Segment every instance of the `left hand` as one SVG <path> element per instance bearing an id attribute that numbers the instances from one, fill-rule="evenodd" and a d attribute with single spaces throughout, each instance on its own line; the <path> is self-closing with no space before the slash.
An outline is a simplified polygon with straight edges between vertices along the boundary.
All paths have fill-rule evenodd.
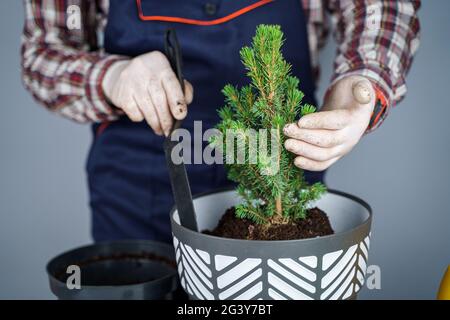
<path id="1" fill-rule="evenodd" d="M 338 160 L 351 151 L 361 138 L 368 126 L 375 103 L 375 92 L 369 80 L 360 76 L 350 76 L 340 80 L 334 84 L 326 98 L 321 111 L 304 116 L 296 123 L 289 124 L 284 127 L 284 134 L 290 138 L 285 141 L 285 148 L 297 156 L 294 163 L 299 168 L 312 171 L 322 171 L 328 168 Z"/>

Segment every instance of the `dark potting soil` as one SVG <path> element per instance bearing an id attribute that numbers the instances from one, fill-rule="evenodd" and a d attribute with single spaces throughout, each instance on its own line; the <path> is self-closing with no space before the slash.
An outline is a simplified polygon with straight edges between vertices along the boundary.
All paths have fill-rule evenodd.
<path id="1" fill-rule="evenodd" d="M 226 211 L 219 222 L 217 227 L 213 231 L 207 230 L 202 233 L 226 238 L 254 240 L 293 240 L 311 238 L 329 235 L 334 233 L 326 213 L 318 208 L 309 209 L 306 219 L 299 220 L 294 223 L 281 224 L 273 225 L 268 227 L 260 224 L 256 224 L 250 220 L 237 218 L 235 212 L 235 208 L 233 207 Z"/>
<path id="2" fill-rule="evenodd" d="M 121 253 L 113 254 L 105 256 L 97 255 L 99 256 L 94 256 L 81 262 L 77 264 L 81 268 L 87 265 L 99 262 L 112 261 L 140 261 L 144 260 L 148 261 L 159 262 L 164 264 L 172 268 L 176 268 L 176 263 L 169 259 L 152 253 L 146 252 L 139 253 Z"/>
<path id="3" fill-rule="evenodd" d="M 172 269 L 176 269 L 176 263 L 169 259 L 152 253 L 144 252 L 139 253 L 120 253 L 108 255 L 100 255 L 91 257 L 73 264 L 78 266 L 81 270 L 82 278 L 82 285 L 86 286 L 91 285 L 95 286 L 102 285 L 118 286 L 139 284 L 155 280 L 155 277 L 144 270 L 152 263 L 160 263 Z M 56 278 L 63 282 L 67 282 L 68 275 L 64 269 L 56 274 Z"/>

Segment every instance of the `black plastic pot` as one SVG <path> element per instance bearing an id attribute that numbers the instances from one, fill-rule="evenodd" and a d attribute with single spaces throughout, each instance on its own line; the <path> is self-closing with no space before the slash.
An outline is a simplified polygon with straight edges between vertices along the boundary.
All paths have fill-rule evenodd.
<path id="1" fill-rule="evenodd" d="M 128 241 L 107 242 L 91 245 L 75 249 L 62 254 L 51 260 L 46 267 L 49 278 L 51 291 L 60 299 L 79 300 L 97 299 L 114 300 L 142 300 L 171 299 L 178 288 L 178 281 L 173 248 L 169 245 L 162 243 L 150 241 L 139 241 L 132 240 Z M 81 289 L 68 289 L 67 280 L 70 275 L 66 272 L 71 265 L 80 267 Z"/>
<path id="2" fill-rule="evenodd" d="M 175 208 L 171 214 L 172 227 L 176 257 L 181 284 L 191 299 L 212 299 L 221 300 L 238 299 L 315 299 L 319 300 L 338 299 L 355 299 L 364 283 L 367 264 L 372 213 L 368 204 L 359 198 L 341 192 L 329 190 L 315 205 L 327 213 L 335 234 L 317 238 L 282 241 L 253 241 L 222 238 L 192 231 L 180 225 L 178 214 Z M 242 201 L 234 190 L 224 190 L 217 192 L 205 194 L 194 199 L 198 227 L 200 231 L 213 229 L 227 209 Z"/>

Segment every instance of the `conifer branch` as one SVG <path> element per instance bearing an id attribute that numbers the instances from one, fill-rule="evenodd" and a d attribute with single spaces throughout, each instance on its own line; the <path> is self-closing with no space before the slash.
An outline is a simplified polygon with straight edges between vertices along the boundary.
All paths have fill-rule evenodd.
<path id="1" fill-rule="evenodd" d="M 283 58 L 281 50 L 284 41 L 283 34 L 279 26 L 267 25 L 260 25 L 257 29 L 251 47 L 242 48 L 240 55 L 248 76 L 251 80 L 250 84 L 239 89 L 231 85 L 227 85 L 223 90 L 226 104 L 219 112 L 221 121 L 216 127 L 221 131 L 224 140 L 214 143 L 220 144 L 223 150 L 227 150 L 227 142 L 225 137 L 228 129 L 234 129 L 243 132 L 247 129 L 254 129 L 257 133 L 257 139 L 259 144 L 262 138 L 258 129 L 275 129 L 276 135 L 277 150 L 274 158 L 258 152 L 257 164 L 226 164 L 229 178 L 238 183 L 238 192 L 244 201 L 236 207 L 236 215 L 240 218 L 246 218 L 260 224 L 285 223 L 306 217 L 308 205 L 319 198 L 326 190 L 324 185 L 319 183 L 308 185 L 303 177 L 303 171 L 293 165 L 294 155 L 283 148 L 285 139 L 281 130 L 286 124 L 295 122 L 300 117 L 316 111 L 315 107 L 307 104 L 301 104 L 304 95 L 299 89 L 299 80 L 291 74 L 291 66 Z M 245 145 L 244 155 L 247 162 L 250 155 L 249 139 L 244 135 Z M 279 170 L 270 176 L 261 173 L 263 169 L 271 168 L 274 163 Z M 268 149 L 274 141 L 267 144 Z M 235 155 L 238 150 L 233 150 Z"/>

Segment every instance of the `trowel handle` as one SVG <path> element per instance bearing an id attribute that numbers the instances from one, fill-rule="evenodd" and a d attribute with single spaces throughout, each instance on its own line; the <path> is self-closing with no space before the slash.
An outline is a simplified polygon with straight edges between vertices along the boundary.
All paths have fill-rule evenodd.
<path id="1" fill-rule="evenodd" d="M 176 33 L 175 29 L 169 29 L 166 31 L 165 42 L 165 52 L 170 64 L 178 79 L 182 89 L 183 93 L 185 92 L 185 87 L 184 80 L 182 72 L 182 55 L 181 50 L 178 39 Z M 172 132 L 180 127 L 182 122 L 181 120 L 176 120 L 171 131 Z"/>
<path id="2" fill-rule="evenodd" d="M 171 136 L 174 130 L 178 129 L 181 126 L 182 120 L 176 120 L 168 136 L 164 142 L 164 148 L 166 159 L 168 166 L 173 195 L 179 216 L 181 225 L 191 230 L 196 231 L 198 230 L 193 202 L 188 177 L 184 163 L 176 164 L 172 161 L 172 152 L 175 146 L 179 143 L 171 140 Z M 166 31 L 165 46 L 166 56 L 170 63 L 172 68 L 176 75 L 180 83 L 183 93 L 185 92 L 184 80 L 182 73 L 182 56 L 180 46 L 174 29 L 170 29 Z"/>

